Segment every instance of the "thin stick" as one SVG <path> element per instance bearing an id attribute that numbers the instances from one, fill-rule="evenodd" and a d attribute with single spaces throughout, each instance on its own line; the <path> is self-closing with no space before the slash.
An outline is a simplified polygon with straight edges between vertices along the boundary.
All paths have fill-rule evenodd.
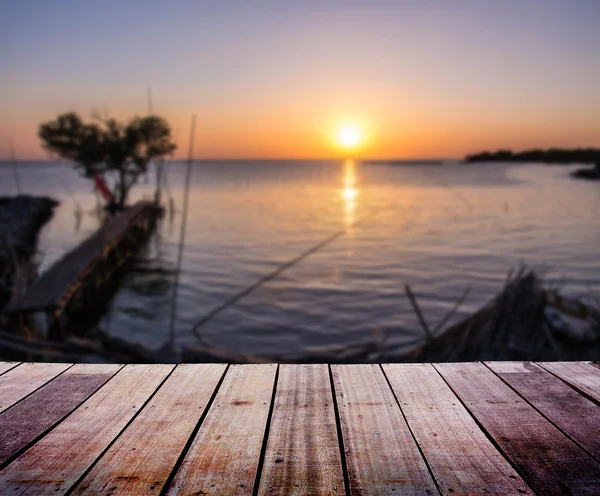
<path id="1" fill-rule="evenodd" d="M 163 169 L 164 163 L 164 159 L 161 158 L 156 165 L 156 183 L 155 198 L 154 200 L 156 205 L 159 206 L 161 202 L 162 182 Z"/>
<path id="2" fill-rule="evenodd" d="M 470 291 L 471 287 L 469 285 L 454 306 L 446 315 L 437 325 L 433 331 L 433 333 L 435 336 L 442 327 L 454 314 L 462 304 L 466 298 Z"/>
<path id="3" fill-rule="evenodd" d="M 9 140 L 9 144 L 12 164 L 14 173 L 17 192 L 17 194 L 21 195 L 20 180 L 18 169 L 18 166 L 12 140 Z"/>
<path id="4" fill-rule="evenodd" d="M 188 161 L 186 171 L 185 184 L 184 201 L 178 255 L 171 309 L 170 330 L 170 343 L 172 347 L 174 343 L 175 319 L 176 314 L 179 277 L 181 268 L 185 238 L 189 197 L 189 186 L 191 175 L 191 168 L 193 161 L 194 141 L 196 121 L 196 115 L 194 114 L 191 121 L 191 125 Z"/>
<path id="5" fill-rule="evenodd" d="M 351 229 L 367 221 L 386 209 L 391 208 L 391 204 L 375 210 L 355 222 L 347 227 L 333 234 L 316 245 L 303 252 L 295 258 L 284 263 L 268 274 L 262 277 L 257 281 L 231 297 L 215 308 L 195 323 L 191 330 L 199 340 L 201 338 L 198 332 L 199 328 L 203 326 L 223 311 L 266 283 L 273 279 L 286 270 L 300 262 L 312 254 L 317 252 L 341 236 L 347 233 Z"/>
<path id="6" fill-rule="evenodd" d="M 410 287 L 407 283 L 405 286 L 406 293 L 409 298 L 414 309 L 425 332 L 428 342 L 431 342 L 433 340 L 433 336 L 425 320 L 419 307 L 415 297 L 410 288 Z"/>

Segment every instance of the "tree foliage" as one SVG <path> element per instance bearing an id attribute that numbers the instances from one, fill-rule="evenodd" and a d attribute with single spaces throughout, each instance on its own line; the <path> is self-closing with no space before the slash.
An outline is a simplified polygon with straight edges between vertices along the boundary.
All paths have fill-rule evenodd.
<path id="1" fill-rule="evenodd" d="M 74 162 L 74 166 L 87 178 L 94 179 L 97 174 L 103 176 L 107 183 L 112 182 L 110 206 L 114 208 L 122 208 L 126 203 L 129 192 L 141 175 L 147 172 L 148 164 L 154 159 L 171 155 L 176 148 L 171 136 L 171 130 L 166 120 L 158 116 L 136 117 L 125 123 L 112 119 L 99 119 L 95 122 L 85 123 L 76 113 L 67 113 L 59 116 L 54 120 L 41 124 L 38 134 L 45 148 L 55 155 Z"/>

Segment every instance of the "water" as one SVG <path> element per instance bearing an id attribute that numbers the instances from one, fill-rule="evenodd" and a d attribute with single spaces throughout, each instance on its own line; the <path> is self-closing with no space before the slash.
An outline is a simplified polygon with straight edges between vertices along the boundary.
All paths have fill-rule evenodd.
<path id="1" fill-rule="evenodd" d="M 459 320 L 481 307 L 501 289 L 508 272 L 523 263 L 539 268 L 550 281 L 560 283 L 567 294 L 600 293 L 600 191 L 597 183 L 569 178 L 570 167 L 509 164 L 461 165 L 368 165 L 352 162 L 227 162 L 195 164 L 176 318 L 176 345 L 198 342 L 190 330 L 193 324 L 236 293 L 337 232 L 344 231 L 336 239 L 231 306 L 199 329 L 204 343 L 242 353 L 272 357 L 305 356 L 326 350 L 365 345 L 385 337 L 388 347 L 401 355 L 424 336 L 403 289 L 409 283 L 432 329 L 441 320 L 468 286 L 472 291 L 451 322 Z M 168 189 L 164 195 L 175 203 L 175 213 L 167 215 L 131 273 L 126 278 L 101 326 L 113 334 L 156 349 L 168 341 L 172 282 L 180 230 L 184 165 L 172 162 L 168 169 Z M 42 271 L 98 227 L 92 183 L 79 177 L 67 164 L 26 163 L 19 168 L 25 193 L 49 195 L 62 201 L 54 217 L 42 233 L 39 246 Z M 14 194 L 12 168 L 0 165 L 0 194 Z M 154 187 L 151 181 L 136 188 L 134 198 L 152 197 Z M 75 215 L 79 204 L 83 215 Z"/>

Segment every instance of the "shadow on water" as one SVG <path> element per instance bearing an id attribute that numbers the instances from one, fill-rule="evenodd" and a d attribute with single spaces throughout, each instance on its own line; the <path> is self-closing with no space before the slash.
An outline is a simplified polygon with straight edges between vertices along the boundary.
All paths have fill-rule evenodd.
<path id="1" fill-rule="evenodd" d="M 130 271 L 124 279 L 119 292 L 119 300 L 111 310 L 111 313 L 118 313 L 148 321 L 156 322 L 164 311 L 164 303 L 172 293 L 174 272 L 172 268 L 168 267 L 166 262 L 160 258 L 148 259 L 141 257 L 133 265 Z M 112 315 L 108 315 L 109 322 Z"/>
<path id="2" fill-rule="evenodd" d="M 61 331 L 67 336 L 73 335 L 86 336 L 90 331 L 95 329 L 104 318 L 110 323 L 111 314 L 115 311 L 114 307 L 118 296 L 128 295 L 126 301 L 139 302 L 148 299 L 164 299 L 171 291 L 172 270 L 168 268 L 161 259 L 147 259 L 148 246 L 146 241 L 139 249 L 135 256 L 126 261 L 122 266 L 112 273 L 110 279 L 103 284 L 96 288 L 93 304 L 84 304 L 76 306 L 69 314 L 68 319 Z M 146 313 L 139 306 L 131 306 L 119 304 L 118 311 L 132 315 L 147 320 L 156 320 L 157 316 L 151 305 Z"/>

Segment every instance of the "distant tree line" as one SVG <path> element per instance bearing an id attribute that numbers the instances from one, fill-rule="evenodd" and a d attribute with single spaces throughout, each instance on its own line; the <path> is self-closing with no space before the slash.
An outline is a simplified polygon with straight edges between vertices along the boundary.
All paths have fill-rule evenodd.
<path id="1" fill-rule="evenodd" d="M 557 164 L 586 163 L 595 164 L 600 168 L 600 149 L 588 148 L 566 149 L 557 149 L 553 148 L 548 150 L 536 149 L 527 150 L 520 152 L 514 152 L 511 150 L 500 150 L 493 152 L 487 151 L 475 154 L 469 155 L 464 159 L 468 162 L 486 162 L 491 161 L 514 162 L 539 162 Z"/>

